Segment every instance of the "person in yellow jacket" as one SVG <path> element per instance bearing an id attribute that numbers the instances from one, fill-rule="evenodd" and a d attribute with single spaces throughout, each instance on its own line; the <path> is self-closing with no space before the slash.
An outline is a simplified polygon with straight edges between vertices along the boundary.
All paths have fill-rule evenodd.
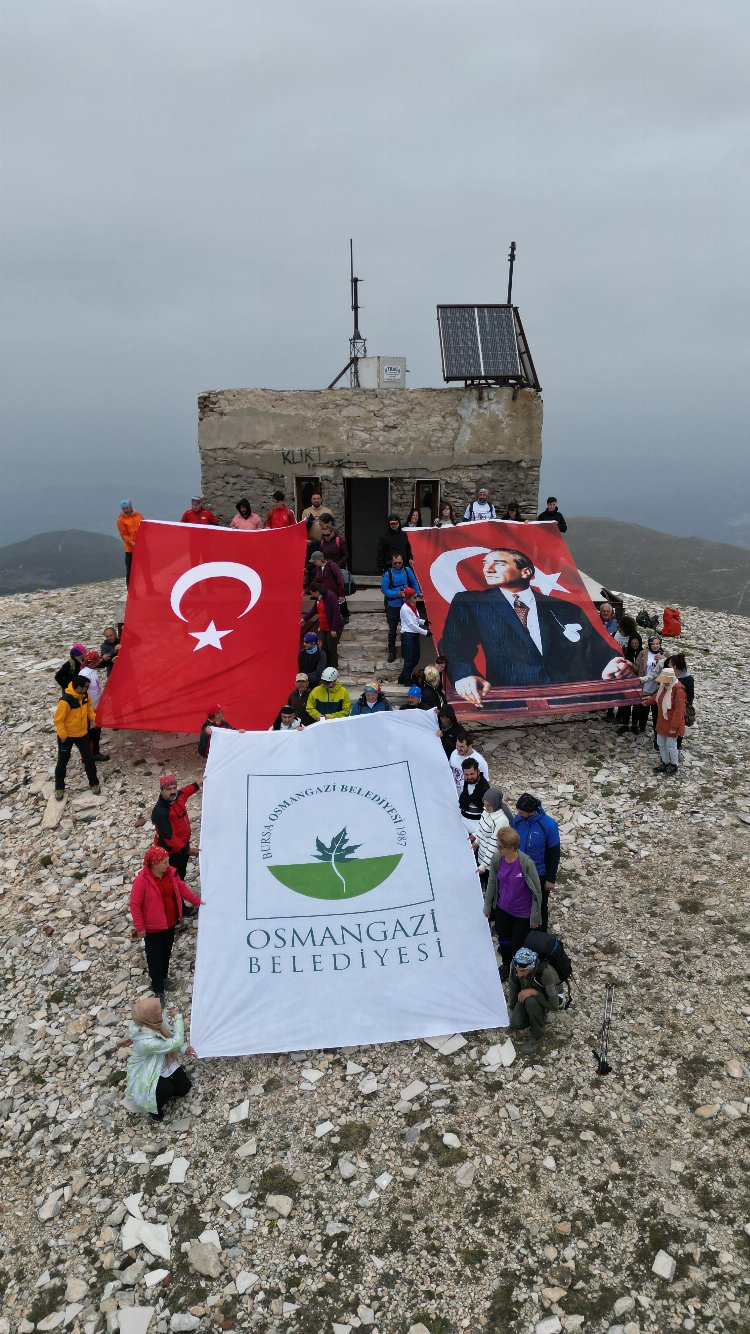
<path id="1" fill-rule="evenodd" d="M 121 505 L 121 512 L 117 519 L 117 527 L 124 544 L 124 553 L 126 576 L 126 588 L 129 584 L 132 561 L 132 555 L 138 529 L 143 519 L 143 515 L 134 510 L 131 500 L 122 500 Z"/>
<path id="2" fill-rule="evenodd" d="M 89 681 L 85 676 L 78 674 L 66 688 L 55 710 L 54 723 L 57 734 L 58 756 L 55 772 L 55 798 L 61 802 L 64 797 L 67 766 L 74 746 L 78 749 L 91 790 L 97 795 L 101 791 L 91 745 L 90 730 L 95 721 L 95 710 L 88 697 Z"/>
<path id="3" fill-rule="evenodd" d="M 335 667 L 327 667 L 322 673 L 320 684 L 310 692 L 306 706 L 308 714 L 316 722 L 323 720 L 333 720 L 346 717 L 350 714 L 351 700 L 348 692 L 338 681 L 338 673 Z"/>

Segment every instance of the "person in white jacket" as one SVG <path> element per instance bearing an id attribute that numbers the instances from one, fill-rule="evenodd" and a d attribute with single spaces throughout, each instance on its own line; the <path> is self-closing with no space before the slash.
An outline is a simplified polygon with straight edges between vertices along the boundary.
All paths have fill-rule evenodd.
<path id="1" fill-rule="evenodd" d="M 449 760 L 458 794 L 462 791 L 464 782 L 463 761 L 468 758 L 474 759 L 481 774 L 489 784 L 490 779 L 489 768 L 485 757 L 473 748 L 473 734 L 462 729 L 457 735 L 455 748 L 451 755 Z"/>
<path id="2" fill-rule="evenodd" d="M 428 634 L 425 622 L 418 614 L 416 608 L 417 591 L 408 585 L 403 592 L 403 603 L 400 610 L 400 629 L 403 666 L 398 679 L 399 683 L 408 686 L 412 685 L 412 672 L 418 666 L 420 658 L 420 637 Z"/>
<path id="3" fill-rule="evenodd" d="M 87 650 L 84 662 L 79 673 L 89 680 L 89 698 L 95 710 L 100 702 L 103 691 L 98 669 L 101 662 L 100 654 L 95 650 Z M 89 737 L 91 742 L 92 756 L 95 761 L 105 761 L 110 757 L 100 751 L 101 728 L 95 726 L 89 729 Z"/>
<path id="4" fill-rule="evenodd" d="M 483 812 L 474 835 L 471 840 L 477 859 L 477 867 L 483 891 L 486 887 L 487 875 L 491 861 L 498 848 L 497 835 L 501 828 L 512 826 L 512 814 L 509 809 L 503 802 L 503 794 L 501 788 L 490 786 L 485 794 L 483 802 Z"/>

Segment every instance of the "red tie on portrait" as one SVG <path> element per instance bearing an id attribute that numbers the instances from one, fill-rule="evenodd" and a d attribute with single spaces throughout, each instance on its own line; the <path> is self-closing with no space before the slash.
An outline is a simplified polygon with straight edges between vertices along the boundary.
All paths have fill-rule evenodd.
<path id="1" fill-rule="evenodd" d="M 305 525 L 251 533 L 214 527 L 144 521 L 140 526 L 129 586 L 121 646 L 97 711 L 97 726 L 198 733 L 211 701 L 219 699 L 226 718 L 236 728 L 268 728 L 278 712 L 279 700 L 292 690 L 297 666 L 302 583 L 307 536 Z"/>

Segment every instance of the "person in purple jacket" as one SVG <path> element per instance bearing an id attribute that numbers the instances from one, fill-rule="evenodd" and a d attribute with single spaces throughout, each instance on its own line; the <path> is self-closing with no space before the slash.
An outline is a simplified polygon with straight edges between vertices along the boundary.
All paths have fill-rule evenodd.
<path id="1" fill-rule="evenodd" d="M 485 916 L 493 920 L 497 934 L 502 963 L 501 973 L 504 981 L 508 976 L 511 962 L 517 949 L 522 946 L 530 930 L 540 926 L 542 918 L 542 893 L 539 875 L 531 857 L 519 851 L 520 838 L 517 830 L 504 826 L 497 833 L 498 849 L 491 859 L 484 901 Z"/>

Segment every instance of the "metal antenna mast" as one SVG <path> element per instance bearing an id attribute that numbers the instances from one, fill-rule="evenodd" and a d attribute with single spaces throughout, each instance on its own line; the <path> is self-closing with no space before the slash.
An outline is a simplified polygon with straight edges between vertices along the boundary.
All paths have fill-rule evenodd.
<path id="1" fill-rule="evenodd" d="M 361 280 L 354 275 L 353 252 L 353 242 L 350 237 L 350 273 L 351 295 L 351 307 L 353 314 L 353 332 L 350 342 L 350 387 L 359 387 L 358 364 L 359 358 L 367 355 L 366 340 L 361 335 L 359 327 L 359 303 L 358 288 Z"/>
<path id="2" fill-rule="evenodd" d="M 508 258 L 509 262 L 509 270 L 507 296 L 507 305 L 510 306 L 511 304 L 513 277 L 513 272 L 515 260 L 516 248 L 516 242 L 512 241 L 510 245 L 510 249 Z"/>
<path id="3" fill-rule="evenodd" d="M 350 355 L 348 363 L 328 386 L 329 389 L 335 387 L 345 374 L 349 372 L 351 387 L 359 387 L 358 365 L 359 359 L 367 356 L 366 341 L 359 330 L 359 302 L 358 289 L 361 279 L 355 276 L 353 260 L 353 242 L 350 237 L 350 279 L 351 307 L 353 314 L 353 331 L 349 341 Z"/>

